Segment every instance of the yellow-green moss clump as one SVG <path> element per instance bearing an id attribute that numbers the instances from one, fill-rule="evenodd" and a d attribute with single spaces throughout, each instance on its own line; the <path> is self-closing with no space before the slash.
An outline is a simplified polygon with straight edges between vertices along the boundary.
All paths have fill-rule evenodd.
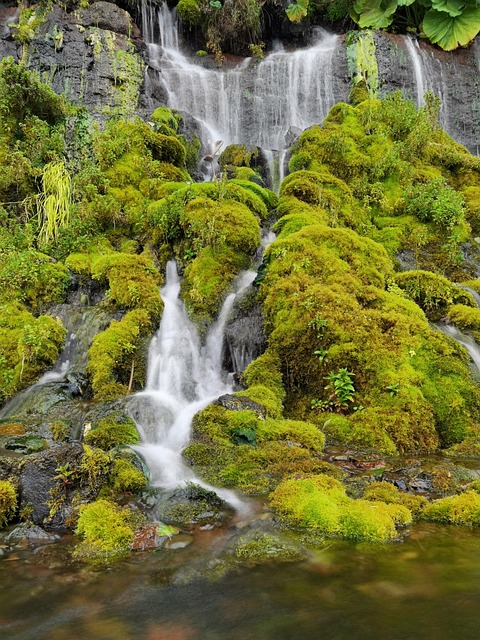
<path id="1" fill-rule="evenodd" d="M 85 434 L 85 442 L 90 445 L 108 451 L 117 446 L 122 445 L 127 445 L 138 444 L 140 440 L 134 421 L 130 418 L 113 414 L 105 418 L 100 419 L 96 425 L 89 431 Z"/>
<path id="2" fill-rule="evenodd" d="M 397 487 L 390 483 L 384 481 L 380 482 L 373 482 L 366 488 L 363 499 L 375 502 L 383 502 L 389 504 L 397 504 L 402 505 L 411 511 L 412 514 L 417 517 L 422 514 L 424 508 L 428 501 L 424 496 L 416 495 L 400 491 Z"/>
<path id="3" fill-rule="evenodd" d="M 315 531 L 324 536 L 338 536 L 354 540 L 363 540 L 371 542 L 385 542 L 398 536 L 396 526 L 405 526 L 411 523 L 412 519 L 410 511 L 402 505 L 351 499 L 346 495 L 344 486 L 332 477 L 321 475 L 287 480 L 278 486 L 271 496 L 271 504 L 285 523 L 296 527 Z"/>
<path id="4" fill-rule="evenodd" d="M 465 493 L 436 500 L 426 506 L 424 510 L 424 518 L 438 522 L 466 526 L 480 526 L 480 495 L 475 491 L 466 491 Z"/>
<path id="5" fill-rule="evenodd" d="M 134 537 L 135 523 L 134 514 L 127 508 L 122 508 L 115 504 L 103 499 L 80 507 L 80 513 L 75 533 L 83 539 L 77 546 L 74 553 L 76 558 L 97 563 L 109 562 L 126 556 L 129 552 Z"/>
<path id="6" fill-rule="evenodd" d="M 146 487 L 148 481 L 144 474 L 139 470 L 128 460 L 120 458 L 115 460 L 110 478 L 110 483 L 115 493 L 137 493 Z"/>
<path id="7" fill-rule="evenodd" d="M 265 418 L 264 420 L 251 410 L 231 411 L 215 405 L 211 405 L 195 416 L 193 424 L 193 442 L 184 451 L 184 456 L 194 469 L 210 482 L 239 489 L 251 495 L 263 495 L 274 489 L 281 480 L 295 473 L 325 472 L 339 476 L 342 472 L 320 458 L 325 439 L 323 434 L 316 425 L 303 421 Z"/>
<path id="8" fill-rule="evenodd" d="M 42 373 L 52 366 L 58 356 L 65 337 L 65 331 L 61 323 L 49 316 L 40 316 L 36 318 L 22 305 L 17 303 L 0 304 L 0 404 L 26 386 L 35 382 Z"/>
<path id="9" fill-rule="evenodd" d="M 15 486 L 8 480 L 0 480 L 0 528 L 6 525 L 8 521 L 12 518 L 16 511 L 17 505 L 17 496 Z"/>

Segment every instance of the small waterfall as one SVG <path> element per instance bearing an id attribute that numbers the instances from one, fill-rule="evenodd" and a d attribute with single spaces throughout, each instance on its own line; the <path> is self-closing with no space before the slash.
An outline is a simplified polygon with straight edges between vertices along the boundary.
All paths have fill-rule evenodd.
<path id="1" fill-rule="evenodd" d="M 177 20 L 165 2 L 161 6 L 145 3 L 142 7 L 142 21 L 144 38 L 147 44 L 150 68 L 146 75 L 152 74 L 165 90 L 169 107 L 188 112 L 202 125 L 205 142 L 221 140 L 227 145 L 232 143 L 253 145 L 279 153 L 288 146 L 285 136 L 292 126 L 301 131 L 323 120 L 332 106 L 343 96 L 335 96 L 332 81 L 332 63 L 338 48 L 338 37 L 320 29 L 315 32 L 315 44 L 308 48 L 287 53 L 280 45 L 260 63 L 248 58 L 235 67 L 227 70 L 207 69 L 186 58 L 179 49 Z M 282 158 L 279 174 L 281 178 L 284 162 Z"/>
<path id="2" fill-rule="evenodd" d="M 436 323 L 436 327 L 449 336 L 464 346 L 468 352 L 476 368 L 480 373 L 480 347 L 472 337 L 461 332 L 456 326 L 444 323 L 445 322 Z"/>
<path id="3" fill-rule="evenodd" d="M 150 346 L 146 389 L 133 398 L 130 408 L 142 438 L 142 444 L 134 448 L 145 460 L 151 472 L 151 485 L 166 489 L 172 489 L 190 481 L 212 489 L 194 476 L 192 470 L 183 462 L 182 451 L 189 442 L 192 419 L 195 414 L 221 395 L 233 391 L 227 374 L 221 367 L 224 339 L 224 329 L 235 300 L 254 280 L 257 272 L 247 271 L 237 279 L 234 292 L 227 296 L 217 320 L 210 329 L 203 346 L 195 326 L 188 317 L 184 304 L 179 298 L 181 280 L 177 272 L 176 263 L 172 261 L 167 264 L 166 283 L 161 292 L 165 307 L 159 329 Z M 245 507 L 232 491 L 215 488 L 215 492 L 237 509 Z"/>
<path id="4" fill-rule="evenodd" d="M 416 94 L 416 103 L 419 108 L 423 106 L 424 102 L 425 94 L 430 91 L 441 99 L 440 116 L 440 125 L 448 131 L 449 129 L 449 113 L 447 101 L 448 91 L 448 87 L 444 75 L 444 70 L 441 61 L 434 56 L 432 52 L 421 47 L 417 39 L 410 36 L 405 36 L 404 39 L 406 49 L 409 55 L 415 80 Z"/>

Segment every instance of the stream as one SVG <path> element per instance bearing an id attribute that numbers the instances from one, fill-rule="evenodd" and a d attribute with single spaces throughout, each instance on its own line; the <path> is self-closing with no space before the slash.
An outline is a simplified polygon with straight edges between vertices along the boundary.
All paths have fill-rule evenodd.
<path id="1" fill-rule="evenodd" d="M 228 542 L 230 530 L 198 532 L 192 545 L 184 549 L 135 555 L 107 571 L 97 573 L 80 566 L 65 566 L 62 556 L 68 551 L 68 542 L 42 548 L 35 555 L 19 552 L 0 564 L 0 633 L 3 640 L 208 640 L 344 640 L 349 637 L 360 640 L 384 637 L 394 640 L 454 640 L 477 640 L 480 621 L 480 543 L 478 533 L 466 529 L 420 523 L 404 542 L 385 545 L 357 544 L 332 540 L 300 562 L 274 562 L 250 566 L 230 566 L 228 571 L 222 563 L 222 549 Z"/>

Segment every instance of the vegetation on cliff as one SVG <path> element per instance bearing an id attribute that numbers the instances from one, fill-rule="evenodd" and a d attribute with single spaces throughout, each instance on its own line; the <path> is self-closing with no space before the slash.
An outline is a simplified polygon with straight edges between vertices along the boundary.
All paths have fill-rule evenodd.
<path id="1" fill-rule="evenodd" d="M 323 124 L 304 131 L 291 150 L 288 173 L 277 196 L 263 186 L 258 151 L 231 144 L 218 159 L 222 173 L 211 182 L 195 183 L 191 176 L 198 160 L 199 139 L 182 134 L 182 116 L 162 106 L 153 112 L 150 123 L 118 112 L 101 126 L 93 123 L 84 109 L 73 107 L 42 84 L 36 74 L 6 58 L 0 67 L 0 208 L 0 403 L 35 381 L 58 358 L 65 332 L 52 309 L 74 292 L 96 291 L 112 319 L 108 328 L 97 335 L 89 351 L 87 397 L 106 409 L 86 434 L 78 468 L 59 463 L 51 498 L 52 518 L 74 486 L 89 487 L 88 506 L 74 507 L 78 534 L 85 539 L 76 554 L 106 559 L 123 555 L 131 546 L 138 520 L 116 504 L 120 494 L 141 491 L 148 480 L 121 447 L 138 443 L 139 437 L 132 420 L 114 415 L 109 403 L 145 386 L 147 344 L 161 317 L 163 306 L 159 292 L 167 259 L 175 258 L 183 274 L 181 295 L 201 334 L 212 323 L 238 272 L 249 267 L 260 244 L 260 230 L 275 217 L 276 240 L 268 247 L 253 293 L 261 307 L 268 346 L 242 373 L 237 409 L 213 404 L 194 418 L 192 441 L 184 451 L 184 459 L 207 481 L 258 496 L 268 496 L 282 525 L 355 540 L 389 541 L 416 516 L 442 522 L 478 525 L 478 495 L 473 491 L 429 503 L 383 483 L 372 484 L 353 497 L 346 492 L 343 470 L 324 459 L 326 443 L 393 456 L 406 453 L 425 454 L 441 449 L 460 455 L 478 455 L 480 444 L 480 390 L 464 348 L 430 325 L 445 316 L 465 330 L 480 333 L 480 316 L 473 297 L 459 282 L 477 289 L 474 248 L 466 257 L 464 247 L 479 230 L 480 162 L 438 127 L 438 101 L 430 95 L 420 111 L 397 93 L 377 100 L 370 34 L 351 37 L 352 104 L 336 104 Z M 211 50 L 220 56 L 223 46 L 230 47 L 240 19 L 228 3 L 182 2 L 177 7 L 186 24 L 208 30 Z M 245 2 L 248 20 L 242 20 L 243 45 L 260 44 L 260 2 Z M 0 524 L 14 517 L 17 503 L 16 485 L 0 482 Z M 298 2 L 290 5 L 290 16 L 314 15 L 313 4 Z M 366 3 L 355 3 L 359 21 Z"/>

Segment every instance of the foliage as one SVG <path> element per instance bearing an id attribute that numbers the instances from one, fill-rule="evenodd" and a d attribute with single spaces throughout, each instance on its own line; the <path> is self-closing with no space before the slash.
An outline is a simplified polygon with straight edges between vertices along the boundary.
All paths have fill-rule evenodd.
<path id="1" fill-rule="evenodd" d="M 4 527 L 13 516 L 15 514 L 17 506 L 17 495 L 16 490 L 13 484 L 10 480 L 0 480 L 0 528 Z"/>
<path id="2" fill-rule="evenodd" d="M 117 446 L 126 445 L 138 444 L 140 440 L 134 421 L 130 418 L 113 415 L 99 420 L 97 424 L 85 435 L 85 442 L 90 445 L 108 451 Z"/>
<path id="3" fill-rule="evenodd" d="M 350 15 L 361 28 L 369 27 L 377 29 L 388 28 L 398 18 L 402 15 L 403 6 L 408 8 L 407 16 L 410 26 L 417 27 L 422 26 L 425 36 L 433 43 L 437 44 L 445 50 L 451 50 L 468 44 L 480 31 L 480 9 L 476 0 L 462 1 L 458 0 L 389 0 L 357 0 L 353 6 Z"/>
<path id="4" fill-rule="evenodd" d="M 63 162 L 51 163 L 44 165 L 42 179 L 42 191 L 39 195 L 37 202 L 40 229 L 39 236 L 39 244 L 47 244 L 53 240 L 57 240 L 58 236 L 58 232 L 61 227 L 68 226 L 70 211 L 72 204 L 71 182 L 69 174 Z"/>
<path id="5" fill-rule="evenodd" d="M 353 402 L 353 396 L 355 392 L 355 388 L 353 384 L 352 378 L 354 374 L 341 367 L 338 371 L 330 371 L 325 378 L 329 382 L 324 388 L 329 397 L 325 401 L 319 400 L 312 401 L 312 407 L 319 410 L 336 412 L 337 413 L 342 413 L 349 408 L 349 402 Z"/>

